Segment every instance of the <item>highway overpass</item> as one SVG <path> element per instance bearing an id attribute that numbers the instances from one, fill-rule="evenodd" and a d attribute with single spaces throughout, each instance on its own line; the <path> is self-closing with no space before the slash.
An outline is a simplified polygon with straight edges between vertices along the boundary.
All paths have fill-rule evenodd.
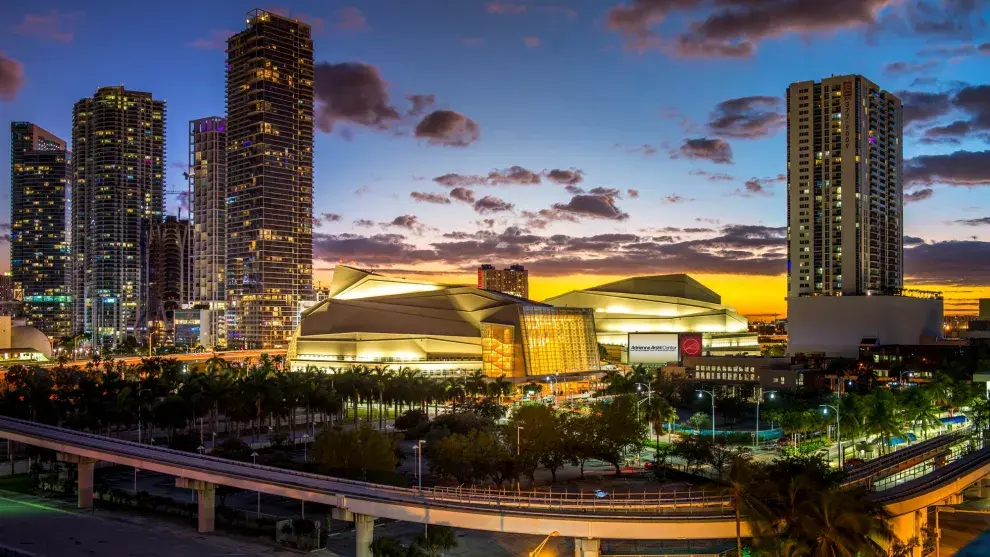
<path id="1" fill-rule="evenodd" d="M 372 538 L 375 517 L 463 528 L 547 536 L 552 532 L 576 538 L 581 556 L 597 555 L 598 539 L 703 539 L 735 537 L 735 523 L 730 501 L 712 490 L 653 494 L 617 493 L 601 500 L 590 493 L 517 493 L 509 491 L 437 488 L 413 489 L 340 479 L 177 451 L 0 416 L 0 437 L 56 451 L 61 460 L 79 465 L 79 507 L 92 505 L 94 462 L 104 461 L 175 476 L 179 486 L 199 491 L 199 531 L 213 531 L 215 485 L 221 485 L 331 505 L 337 518 L 355 522 L 358 556 L 371 555 L 368 546 Z M 884 506 L 896 515 L 893 522 L 899 532 L 919 531 L 918 509 L 949 499 L 990 473 L 990 451 L 984 449 L 945 468 L 882 493 Z M 899 469 L 898 452 L 909 461 L 960 439 L 948 437 L 930 440 L 915 452 L 897 451 L 883 462 L 887 469 Z M 749 525 L 742 524 L 742 534 L 749 537 Z M 869 475 L 878 476 L 884 472 L 871 468 Z"/>

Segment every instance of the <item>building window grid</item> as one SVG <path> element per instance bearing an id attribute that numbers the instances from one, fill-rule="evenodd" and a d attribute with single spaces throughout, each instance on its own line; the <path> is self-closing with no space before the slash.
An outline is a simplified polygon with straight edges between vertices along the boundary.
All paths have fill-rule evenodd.
<path id="1" fill-rule="evenodd" d="M 582 308 L 559 308 L 536 306 L 522 306 L 520 320 L 522 324 L 522 341 L 526 364 L 527 376 L 544 376 L 559 373 L 581 372 L 598 369 L 599 365 L 593 315 L 590 309 Z"/>
<path id="2" fill-rule="evenodd" d="M 515 357 L 514 344 L 515 328 L 509 325 L 482 323 L 482 355 L 483 373 L 488 377 L 513 377 L 515 369 L 514 361 Z"/>

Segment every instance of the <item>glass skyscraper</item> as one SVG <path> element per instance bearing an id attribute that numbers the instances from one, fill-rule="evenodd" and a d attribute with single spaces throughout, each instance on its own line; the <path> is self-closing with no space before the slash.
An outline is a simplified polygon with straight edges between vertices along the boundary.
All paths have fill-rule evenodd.
<path id="1" fill-rule="evenodd" d="M 71 175 L 70 155 L 65 141 L 30 122 L 11 122 L 11 249 L 10 253 L 11 275 L 16 290 L 22 294 L 22 311 L 28 325 L 37 328 L 56 341 L 72 332 L 72 298 L 68 287 L 69 253 L 66 226 L 67 191 Z"/>
<path id="2" fill-rule="evenodd" d="M 166 105 L 147 92 L 130 91 L 121 86 L 99 88 L 93 97 L 77 101 L 73 114 L 73 173 L 71 219 L 75 331 L 89 333 L 94 347 L 107 349 L 130 335 L 141 341 L 151 314 L 149 310 L 149 238 L 152 226 L 162 221 L 164 205 L 165 131 Z"/>
<path id="3" fill-rule="evenodd" d="M 270 348 L 287 346 L 299 301 L 312 297 L 312 253 L 314 70 L 311 28 L 304 23 L 261 10 L 248 12 L 246 29 L 227 40 L 227 229 L 228 347 Z"/>

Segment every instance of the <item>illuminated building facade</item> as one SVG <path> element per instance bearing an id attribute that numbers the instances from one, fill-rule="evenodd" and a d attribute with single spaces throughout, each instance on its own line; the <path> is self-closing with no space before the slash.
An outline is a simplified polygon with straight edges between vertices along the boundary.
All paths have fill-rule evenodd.
<path id="1" fill-rule="evenodd" d="M 528 271 L 521 265 L 512 265 L 506 269 L 496 269 L 494 265 L 484 264 L 478 268 L 478 288 L 500 292 L 523 298 L 528 298 Z"/>
<path id="2" fill-rule="evenodd" d="M 878 294 L 887 294 L 901 289 L 903 280 L 903 205 L 902 198 L 903 110 L 899 99 L 862 76 L 848 75 L 793 83 L 787 89 L 788 277 L 788 296 Z"/>
<path id="3" fill-rule="evenodd" d="M 163 221 L 152 226 L 149 259 L 149 321 L 171 324 L 174 311 L 188 304 L 190 291 L 192 287 L 192 262 L 190 250 L 190 221 L 169 215 Z"/>
<path id="4" fill-rule="evenodd" d="M 11 182 L 10 267 L 13 286 L 20 294 L 23 304 L 21 309 L 27 325 L 40 330 L 54 340 L 72 334 L 72 299 L 69 287 L 69 246 L 67 242 L 66 215 L 68 189 L 71 176 L 71 161 L 66 142 L 31 122 L 11 122 Z"/>
<path id="5" fill-rule="evenodd" d="M 582 308 L 558 308 L 487 290 L 466 286 L 449 286 L 389 277 L 338 265 L 326 300 L 305 312 L 289 346 L 288 357 L 292 370 L 305 370 L 311 366 L 325 371 L 346 369 L 356 366 L 389 366 L 394 369 L 410 368 L 434 376 L 454 375 L 482 370 L 485 375 L 519 381 L 545 376 L 598 372 L 600 368 L 592 311 Z"/>
<path id="6" fill-rule="evenodd" d="M 247 17 L 247 29 L 227 39 L 227 203 L 226 258 L 229 347 L 273 348 L 286 346 L 291 335 L 293 318 L 299 301 L 312 297 L 312 254 L 314 62 L 309 25 L 262 10 L 252 10 Z"/>
<path id="7" fill-rule="evenodd" d="M 599 342 L 606 346 L 621 347 L 622 361 L 627 361 L 626 350 L 629 333 L 701 333 L 703 352 L 717 355 L 760 355 L 758 335 L 748 332 L 748 320 L 730 307 L 722 305 L 719 295 L 686 274 L 633 277 L 587 289 L 573 291 L 547 299 L 546 303 L 559 308 L 590 308 L 594 313 L 595 332 Z"/>
<path id="8" fill-rule="evenodd" d="M 71 218 L 72 274 L 75 333 L 90 333 L 93 346 L 107 349 L 130 335 L 141 338 L 148 320 L 149 240 L 152 225 L 162 221 L 164 206 L 165 131 L 166 106 L 164 101 L 155 100 L 150 93 L 130 91 L 120 86 L 99 88 L 93 97 L 77 101 L 73 114 L 73 172 Z"/>
<path id="9" fill-rule="evenodd" d="M 188 301 L 197 307 L 209 310 L 207 315 L 211 340 L 205 346 L 211 349 L 225 344 L 226 322 L 226 250 L 227 186 L 227 136 L 226 119 L 221 117 L 209 117 L 190 121 L 189 126 L 189 166 L 188 177 L 191 196 L 190 216 L 191 220 L 192 284 Z"/>

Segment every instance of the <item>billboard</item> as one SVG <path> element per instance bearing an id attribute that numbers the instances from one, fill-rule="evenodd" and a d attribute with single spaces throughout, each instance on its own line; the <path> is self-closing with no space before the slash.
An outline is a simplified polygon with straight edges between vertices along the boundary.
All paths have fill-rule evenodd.
<path id="1" fill-rule="evenodd" d="M 653 364 L 664 364 L 678 361 L 680 351 L 678 333 L 628 333 L 628 360 L 630 364 L 636 363 Z"/>
<path id="2" fill-rule="evenodd" d="M 680 356 L 682 360 L 686 357 L 695 357 L 703 355 L 703 338 L 701 333 L 680 333 L 679 338 Z"/>

